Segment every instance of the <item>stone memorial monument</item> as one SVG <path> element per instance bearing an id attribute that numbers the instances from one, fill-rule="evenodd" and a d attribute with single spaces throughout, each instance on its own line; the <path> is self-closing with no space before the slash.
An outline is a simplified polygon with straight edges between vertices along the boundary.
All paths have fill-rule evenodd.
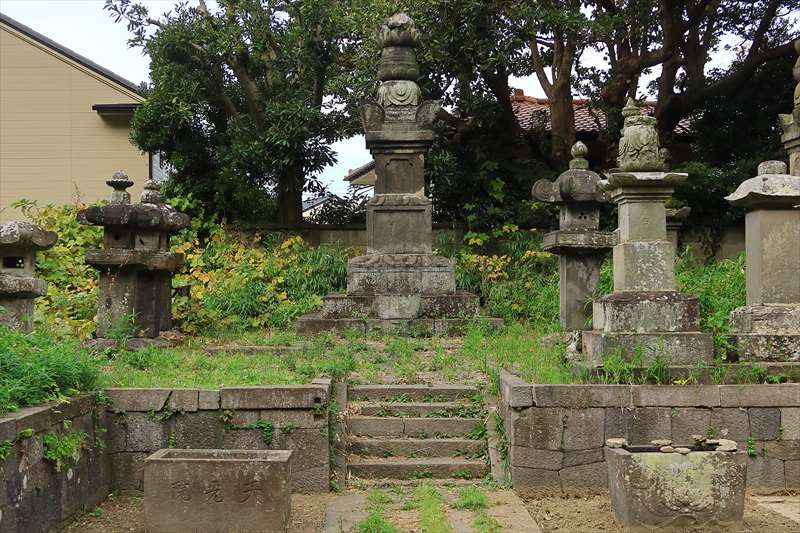
<path id="1" fill-rule="evenodd" d="M 800 210 L 794 206 L 800 205 L 800 176 L 786 174 L 786 164 L 780 161 L 767 161 L 758 166 L 758 176 L 745 181 L 726 200 L 735 206 L 749 209 L 745 220 L 747 305 L 736 309 L 731 314 L 731 332 L 741 360 L 800 362 Z"/>
<path id="2" fill-rule="evenodd" d="M 26 332 L 33 331 L 34 298 L 47 294 L 47 283 L 35 277 L 36 259 L 36 251 L 51 248 L 57 240 L 57 235 L 34 224 L 15 221 L 0 225 L 0 288 L 0 322 L 11 328 Z"/>
<path id="3" fill-rule="evenodd" d="M 423 101 L 418 83 L 419 70 L 414 49 L 419 43 L 419 33 L 412 19 L 402 12 L 385 19 L 377 37 L 382 50 L 378 71 L 381 82 L 376 101 L 364 104 L 360 111 L 368 146 L 376 162 L 375 196 L 367 204 L 367 254 L 353 258 L 348 262 L 347 294 L 330 294 L 324 298 L 322 313 L 302 316 L 297 326 L 300 333 L 313 333 L 324 330 L 351 328 L 405 329 L 420 332 L 454 332 L 463 328 L 468 318 L 477 316 L 480 300 L 473 294 L 456 290 L 453 261 L 432 252 L 431 201 L 425 196 L 424 157 L 435 139 L 432 124 L 440 107 L 437 101 Z"/>
<path id="4" fill-rule="evenodd" d="M 126 328 L 132 324 L 132 333 L 138 344 L 147 344 L 143 339 L 155 339 L 163 332 L 172 329 L 171 299 L 172 295 L 172 273 L 182 265 L 184 259 L 182 254 L 170 252 L 170 236 L 188 226 L 189 217 L 165 203 L 157 184 L 151 180 L 145 183 L 139 204 L 132 204 L 130 194 L 125 190 L 134 184 L 123 171 L 118 171 L 107 183 L 113 190 L 110 201 L 107 205 L 91 207 L 78 213 L 80 223 L 104 226 L 103 248 L 85 251 L 85 262 L 100 271 L 97 335 L 99 339 L 107 338 L 112 328 Z"/>
<path id="5" fill-rule="evenodd" d="M 619 144 L 618 169 L 612 170 L 604 187 L 618 206 L 618 241 L 613 250 L 614 292 L 593 302 L 593 331 L 583 331 L 583 354 L 591 364 L 601 365 L 604 355 L 618 351 L 629 360 L 638 350 L 643 354 L 643 364 L 648 364 L 659 354 L 672 365 L 692 365 L 701 361 L 710 362 L 713 358 L 713 340 L 711 335 L 699 331 L 699 304 L 696 298 L 677 292 L 675 276 L 675 248 L 667 238 L 665 202 L 670 198 L 676 185 L 686 180 L 688 175 L 666 171 L 666 151 L 661 149 L 653 117 L 642 115 L 634 100 L 629 100 L 623 111 L 624 121 L 623 134 Z"/>
<path id="6" fill-rule="evenodd" d="M 800 176 L 800 58 L 799 56 L 793 68 L 794 79 L 798 82 L 794 91 L 794 108 L 792 114 L 783 114 L 779 117 L 784 132 L 781 139 L 786 150 L 789 156 L 789 174 L 796 176 Z M 800 57 L 800 39 L 794 42 L 795 49 Z"/>
<path id="7" fill-rule="evenodd" d="M 589 151 L 583 143 L 579 142 L 572 147 L 572 158 L 568 170 L 560 175 L 554 182 L 542 179 L 535 183 L 531 192 L 535 200 L 560 205 L 559 230 L 544 235 L 544 250 L 559 255 L 560 321 L 565 331 L 577 331 L 591 328 L 591 312 L 587 310 L 587 304 L 591 299 L 598 282 L 602 263 L 609 250 L 614 246 L 616 238 L 613 232 L 599 231 L 600 205 L 607 201 L 605 193 L 599 186 L 600 176 L 591 170 L 585 157 Z"/>

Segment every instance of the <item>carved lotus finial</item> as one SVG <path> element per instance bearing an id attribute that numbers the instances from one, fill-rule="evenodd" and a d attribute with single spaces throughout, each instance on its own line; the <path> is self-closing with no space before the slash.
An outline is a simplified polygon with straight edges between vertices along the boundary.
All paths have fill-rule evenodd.
<path id="1" fill-rule="evenodd" d="M 113 189 L 110 200 L 111 204 L 130 204 L 131 197 L 129 192 L 126 190 L 134 184 L 134 183 L 123 170 L 118 170 L 113 174 L 112 178 L 106 181 L 106 184 Z"/>
<path id="2" fill-rule="evenodd" d="M 398 13 L 386 19 L 379 30 L 378 41 L 383 50 L 381 56 L 378 72 L 381 83 L 378 92 L 378 103 L 382 106 L 417 106 L 421 101 L 421 91 L 416 81 L 420 75 L 419 69 L 414 49 L 419 43 L 419 35 L 413 20 L 404 13 Z"/>
<path id="3" fill-rule="evenodd" d="M 413 48 L 419 44 L 419 33 L 412 18 L 405 13 L 399 12 L 385 19 L 378 33 L 378 43 L 382 48 L 398 46 L 411 47 Z"/>
<path id="4" fill-rule="evenodd" d="M 629 98 L 627 103 L 621 114 L 625 117 L 623 127 L 622 136 L 619 143 L 619 152 L 618 163 L 620 170 L 628 172 L 652 172 L 665 170 L 667 153 L 661 149 L 656 125 L 656 121 L 654 117 L 642 115 L 640 110 L 633 99 Z"/>

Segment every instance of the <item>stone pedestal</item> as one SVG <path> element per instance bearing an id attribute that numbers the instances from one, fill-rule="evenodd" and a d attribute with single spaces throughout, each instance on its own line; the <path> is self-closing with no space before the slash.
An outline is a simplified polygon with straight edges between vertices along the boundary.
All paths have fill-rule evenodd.
<path id="1" fill-rule="evenodd" d="M 392 331 L 410 330 L 417 332 L 456 333 L 464 330 L 470 319 L 477 316 L 479 304 L 477 296 L 456 289 L 453 261 L 432 253 L 431 201 L 424 195 L 424 157 L 435 139 L 432 124 L 440 107 L 439 102 L 429 101 L 421 102 L 421 92 L 416 83 L 419 73 L 413 48 L 418 45 L 418 33 L 412 20 L 404 14 L 397 14 L 386 20 L 380 30 L 379 37 L 383 49 L 379 71 L 381 82 L 376 103 L 367 103 L 360 109 L 367 145 L 375 160 L 376 183 L 374 197 L 367 203 L 367 255 L 352 258 L 348 263 L 347 294 L 330 294 L 324 298 L 322 312 L 301 317 L 297 331 L 308 334 L 331 329 L 376 328 Z"/>
<path id="2" fill-rule="evenodd" d="M 103 249 L 85 251 L 85 262 L 100 271 L 97 334 L 98 339 L 108 338 L 116 329 L 138 338 L 153 339 L 172 328 L 171 300 L 172 296 L 172 273 L 183 265 L 183 255 L 169 251 L 170 235 L 188 226 L 189 218 L 164 202 L 155 183 L 151 181 L 146 184 L 140 203 L 130 204 L 130 195 L 124 190 L 133 184 L 124 173 L 119 172 L 107 183 L 115 190 L 108 205 L 90 208 L 78 214 L 81 223 L 104 226 Z"/>
<path id="3" fill-rule="evenodd" d="M 642 356 L 642 364 L 650 364 L 658 355 L 672 365 L 692 365 L 702 361 L 710 362 L 713 358 L 713 337 L 699 331 L 699 306 L 696 298 L 676 292 L 674 246 L 667 238 L 665 202 L 670 198 L 675 186 L 687 179 L 687 175 L 664 171 L 664 154 L 659 150 L 654 118 L 640 115 L 634 103 L 630 100 L 624 111 L 625 127 L 621 141 L 619 162 L 634 170 L 621 169 L 610 174 L 604 186 L 618 206 L 618 242 L 613 250 L 614 293 L 594 301 L 593 331 L 583 332 L 583 354 L 591 364 L 601 365 L 605 356 L 618 353 L 630 361 L 637 353 Z"/>
<path id="4" fill-rule="evenodd" d="M 578 142 L 572 149 L 573 158 L 570 163 L 570 169 L 562 174 L 553 182 L 541 179 L 535 183 L 532 192 L 534 199 L 560 205 L 559 230 L 544 235 L 543 249 L 559 256 L 560 322 L 565 331 L 583 330 L 591 327 L 591 312 L 587 311 L 589 302 L 596 288 L 603 260 L 615 242 L 615 233 L 599 231 L 599 205 L 607 200 L 604 193 L 599 187 L 600 176 L 588 169 L 588 162 L 585 158 L 588 151 L 584 143 Z"/>
<path id="5" fill-rule="evenodd" d="M 31 223 L 15 221 L 0 225 L 0 322 L 11 328 L 26 332 L 33 331 L 34 298 L 47 294 L 47 283 L 35 277 L 36 259 L 36 251 L 51 248 L 57 240 L 57 235 Z"/>
<path id="6" fill-rule="evenodd" d="M 732 205 L 749 209 L 746 218 L 746 265 L 747 305 L 733 311 L 731 315 L 731 334 L 741 360 L 800 362 L 800 210 L 794 207 L 800 203 L 800 177 L 786 174 L 786 164 L 778 161 L 768 161 L 759 165 L 759 175 L 741 184 L 734 193 L 726 198 Z"/>

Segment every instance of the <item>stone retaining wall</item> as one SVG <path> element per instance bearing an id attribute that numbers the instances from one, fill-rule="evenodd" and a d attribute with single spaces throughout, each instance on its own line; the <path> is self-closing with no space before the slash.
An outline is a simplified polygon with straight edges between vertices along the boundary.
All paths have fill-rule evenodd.
<path id="1" fill-rule="evenodd" d="M 501 377 L 501 395 L 500 410 L 508 443 L 508 461 L 514 489 L 522 492 L 556 487 L 565 490 L 607 488 L 607 473 L 603 449 L 605 438 L 624 437 L 632 444 L 646 444 L 655 439 L 669 438 L 678 443 L 689 443 L 691 434 L 711 435 L 737 441 L 741 450 L 749 449 L 747 483 L 752 490 L 767 491 L 800 487 L 800 384 L 762 385 L 633 386 L 625 385 L 532 385 L 503 370 Z"/>
<path id="2" fill-rule="evenodd" d="M 66 522 L 75 514 L 84 510 L 90 510 L 107 496 L 111 477 L 108 459 L 104 452 L 105 432 L 103 425 L 104 411 L 97 407 L 91 394 L 70 399 L 69 403 L 42 405 L 23 409 L 0 418 L 0 533 L 34 533 L 45 532 Z M 59 465 L 44 455 L 53 447 L 45 445 L 45 436 L 56 435 L 60 438 L 82 436 L 83 443 L 73 459 Z"/>
<path id="3" fill-rule="evenodd" d="M 177 389 L 107 389 L 110 402 L 108 406 L 108 448 L 112 474 L 111 485 L 115 491 L 141 491 L 143 487 L 143 466 L 145 457 L 161 448 L 286 449 L 293 451 L 291 466 L 293 489 L 304 492 L 327 492 L 329 488 L 330 467 L 329 462 L 328 411 L 330 392 L 330 380 L 315 380 L 312 384 L 250 387 L 224 387 L 219 390 Z"/>

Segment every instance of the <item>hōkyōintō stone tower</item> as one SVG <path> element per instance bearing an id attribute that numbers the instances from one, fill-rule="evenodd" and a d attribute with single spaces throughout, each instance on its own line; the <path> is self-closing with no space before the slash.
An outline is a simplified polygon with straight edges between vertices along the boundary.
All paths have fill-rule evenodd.
<path id="1" fill-rule="evenodd" d="M 35 277 L 36 259 L 36 251 L 51 248 L 57 240 L 57 235 L 33 223 L 14 221 L 0 225 L 0 322 L 11 328 L 26 332 L 33 331 L 34 298 L 47 294 L 47 283 Z"/>
<path id="2" fill-rule="evenodd" d="M 758 176 L 745 181 L 726 200 L 735 206 L 748 209 L 745 221 L 746 243 L 746 305 L 731 312 L 731 334 L 740 359 L 751 361 L 769 361 L 800 362 L 800 209 L 796 208 L 800 203 L 800 177 L 787 174 L 786 164 L 780 161 L 767 161 L 758 166 Z"/>
<path id="3" fill-rule="evenodd" d="M 532 194 L 536 200 L 560 205 L 559 229 L 544 235 L 544 250 L 559 255 L 560 313 L 560 322 L 565 331 L 577 331 L 591 328 L 591 313 L 587 308 L 596 288 L 603 259 L 616 242 L 614 233 L 599 230 L 600 218 L 600 205 L 607 201 L 605 193 L 599 186 L 601 179 L 598 174 L 590 170 L 586 156 L 589 149 L 579 141 L 572 148 L 572 159 L 569 164 L 569 170 L 559 175 L 555 181 L 539 180 L 533 185 Z"/>
<path id="4" fill-rule="evenodd" d="M 449 333 L 463 329 L 468 318 L 478 315 L 479 301 L 475 295 L 456 290 L 453 261 L 432 252 L 432 202 L 425 196 L 424 157 L 436 138 L 431 124 L 440 108 L 439 101 L 423 101 L 418 83 L 419 70 L 414 49 L 419 45 L 419 33 L 413 20 L 402 12 L 385 19 L 379 31 L 378 40 L 382 50 L 378 71 L 381 82 L 376 102 L 365 103 L 360 110 L 367 146 L 374 157 L 376 174 L 375 195 L 367 204 L 367 254 L 349 260 L 346 294 L 331 294 L 324 298 L 322 312 L 301 317 L 297 330 L 304 333 L 344 328 L 402 330 Z"/>
<path id="5" fill-rule="evenodd" d="M 170 236 L 188 226 L 189 217 L 165 203 L 157 184 L 151 180 L 145 183 L 140 202 L 132 205 L 130 194 L 125 190 L 134 184 L 123 171 L 118 171 L 107 183 L 113 190 L 110 201 L 107 205 L 90 207 L 78 214 L 80 223 L 104 226 L 103 249 L 94 249 L 85 251 L 85 262 L 100 271 L 97 334 L 98 339 L 108 338 L 115 328 L 137 338 L 137 344 L 147 344 L 141 339 L 153 339 L 172 328 L 172 275 L 183 263 L 183 254 L 170 252 Z"/>
<path id="6" fill-rule="evenodd" d="M 595 301 L 593 308 L 593 330 L 583 332 L 583 357 L 594 365 L 601 365 L 605 355 L 619 351 L 628 360 L 640 352 L 643 364 L 649 364 L 658 354 L 671 365 L 690 365 L 703 361 L 710 362 L 713 357 L 713 340 L 711 335 L 699 331 L 699 306 L 697 298 L 677 292 L 675 274 L 675 248 L 667 238 L 665 202 L 670 198 L 676 185 L 686 180 L 688 175 L 666 171 L 666 151 L 661 149 L 654 118 L 642 115 L 634 100 L 629 100 L 623 111 L 625 119 L 619 146 L 618 169 L 612 170 L 604 187 L 618 207 L 618 241 L 613 250 L 614 292 Z"/>

